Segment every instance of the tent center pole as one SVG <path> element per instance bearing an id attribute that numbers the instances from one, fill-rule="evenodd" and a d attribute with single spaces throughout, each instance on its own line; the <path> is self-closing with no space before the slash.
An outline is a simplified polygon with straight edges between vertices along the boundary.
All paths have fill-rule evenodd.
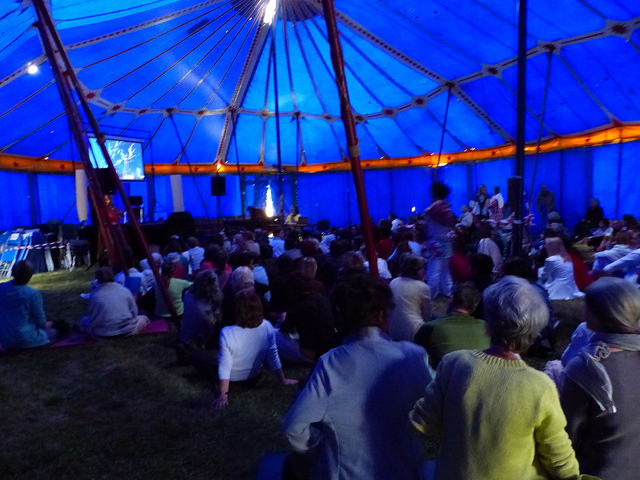
<path id="1" fill-rule="evenodd" d="M 518 48 L 517 93 L 516 152 L 515 177 L 517 181 L 515 183 L 516 191 L 513 197 L 515 205 L 513 207 L 515 215 L 512 234 L 511 251 L 512 255 L 516 256 L 521 254 L 522 250 L 523 230 L 523 204 L 522 206 L 525 154 L 525 123 L 526 101 L 526 72 L 527 8 L 527 0 L 519 0 L 518 7 L 518 14 L 519 18 L 518 29 Z"/>
<path id="2" fill-rule="evenodd" d="M 377 277 L 378 273 L 374 234 L 368 207 L 364 178 L 360 160 L 359 144 L 356 132 L 356 126 L 349 98 L 344 67 L 344 61 L 336 21 L 334 4 L 333 0 L 322 0 L 324 15 L 326 21 L 332 61 L 335 73 L 335 78 L 340 98 L 341 114 L 345 128 L 347 140 L 347 144 L 358 202 L 362 227 L 367 253 L 367 257 L 371 274 Z"/>

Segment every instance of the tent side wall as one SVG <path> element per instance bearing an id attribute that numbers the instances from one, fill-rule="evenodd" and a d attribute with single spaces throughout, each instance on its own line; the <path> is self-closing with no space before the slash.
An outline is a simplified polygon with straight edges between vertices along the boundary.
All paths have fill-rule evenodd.
<path id="1" fill-rule="evenodd" d="M 640 214 L 640 190 L 635 186 L 640 146 L 640 141 L 561 151 L 540 155 L 537 162 L 532 155 L 526 158 L 524 188 L 527 203 L 533 201 L 542 183 L 555 192 L 557 206 L 569 225 L 573 225 L 584 215 L 590 197 L 598 198 L 607 218 L 619 218 L 625 213 Z M 73 175 L 40 174 L 0 171 L 0 230 L 39 224 L 55 219 L 69 223 L 78 223 Z M 349 172 L 299 175 L 297 179 L 289 176 L 285 182 L 285 208 L 289 208 L 296 193 L 301 213 L 312 223 L 326 219 L 339 226 L 360 222 L 352 177 Z M 277 177 L 266 175 L 225 175 L 226 195 L 218 197 L 212 195 L 210 176 L 183 176 L 181 180 L 185 207 L 195 217 L 242 216 L 243 204 L 240 185 L 244 183 L 245 207 L 253 205 L 263 207 L 267 185 L 272 186 L 275 200 Z M 404 217 L 419 213 L 429 204 L 429 191 L 434 171 L 427 168 L 409 168 L 404 169 L 364 171 L 371 215 L 376 221 L 392 212 Z M 485 184 L 490 192 L 497 185 L 507 199 L 508 179 L 514 172 L 514 159 L 506 159 L 472 164 L 447 165 L 439 169 L 438 178 L 452 188 L 450 200 L 457 214 L 480 184 Z M 144 182 L 124 182 L 128 195 L 142 197 L 146 221 L 164 219 L 174 211 L 170 176 L 147 176 Z M 535 183 L 531 189 L 535 168 Z"/>

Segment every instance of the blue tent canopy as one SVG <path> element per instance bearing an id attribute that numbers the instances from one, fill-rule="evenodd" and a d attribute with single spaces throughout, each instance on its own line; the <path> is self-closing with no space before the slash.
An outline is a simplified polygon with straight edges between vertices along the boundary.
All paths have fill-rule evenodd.
<path id="1" fill-rule="evenodd" d="M 277 161 L 279 141 L 282 163 L 302 174 L 289 184 L 287 203 L 296 202 L 313 221 L 331 214 L 338 223 L 359 222 L 350 179 L 345 173 L 302 175 L 314 166 L 345 165 L 346 141 L 320 0 L 278 0 L 271 22 L 267 0 L 49 0 L 50 12 L 104 134 L 143 141 L 146 165 L 167 166 L 165 173 L 188 162 L 207 177 L 184 178 L 185 206 L 197 215 L 206 214 L 196 191 L 207 191 L 208 176 L 220 172 L 228 176 L 227 195 L 222 198 L 221 215 L 239 215 L 242 208 L 241 187 L 248 205 L 261 202 Z M 454 186 L 454 206 L 464 203 L 480 182 L 505 186 L 514 162 L 509 158 L 486 164 L 477 162 L 492 159 L 491 149 L 513 145 L 515 136 L 517 21 L 517 3 L 500 0 L 336 0 L 337 19 L 362 159 L 371 161 L 388 160 L 385 170 L 366 173 L 373 216 L 386 216 L 391 209 L 403 214 L 424 207 L 431 173 L 424 169 L 388 169 L 397 158 L 401 167 L 419 164 L 442 149 L 443 179 Z M 526 141 L 532 143 L 570 137 L 582 139 L 599 132 L 610 131 L 602 144 L 632 140 L 640 121 L 640 3 L 617 0 L 529 1 L 528 28 Z M 42 162 L 27 166 L 40 182 L 15 172 L 0 172 L 0 184 L 37 196 L 39 201 L 11 207 L 1 199 L 0 227 L 64 216 L 73 203 L 73 179 L 52 174 L 57 161 L 78 160 L 64 109 L 39 38 L 34 7 L 29 0 L 11 0 L 0 5 L 0 153 L 42 159 L 54 166 L 42 170 Z M 609 217 L 637 211 L 639 201 L 625 174 L 635 162 L 636 143 L 576 150 L 548 148 L 539 158 L 534 191 L 541 182 L 560 190 L 580 218 L 589 196 L 603 196 Z M 157 216 L 172 212 L 169 180 L 159 176 L 126 186 L 132 194 L 149 195 L 148 182 L 153 182 Z M 447 154 L 458 155 L 454 160 L 487 148 L 487 156 L 460 165 L 447 161 Z M 534 157 L 528 159 L 525 189 L 531 190 Z M 254 167 L 244 179 L 237 175 L 239 165 Z M 11 171 L 11 160 L 3 160 L 3 169 Z"/>

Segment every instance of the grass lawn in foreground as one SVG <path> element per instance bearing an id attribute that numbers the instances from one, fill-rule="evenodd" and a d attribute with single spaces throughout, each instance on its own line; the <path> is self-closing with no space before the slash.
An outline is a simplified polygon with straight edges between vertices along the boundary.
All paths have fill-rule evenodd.
<path id="1" fill-rule="evenodd" d="M 231 387 L 230 406 L 220 413 L 210 407 L 216 390 L 214 382 L 198 376 L 192 368 L 174 366 L 175 354 L 167 345 L 174 338 L 173 334 L 103 340 L 86 346 L 58 349 L 44 348 L 0 357 L 0 437 L 2 441 L 0 452 L 1 477 L 8 479 L 112 479 L 180 479 L 252 479 L 261 456 L 267 452 L 285 449 L 286 443 L 280 431 L 281 420 L 298 387 L 283 387 L 267 371 L 253 390 Z M 80 269 L 73 272 L 59 272 L 35 275 L 30 285 L 43 292 L 48 317 L 54 320 L 77 321 L 86 311 L 86 302 L 78 294 L 89 291 L 89 283 L 95 273 Z M 302 379 L 309 373 L 307 368 L 288 369 L 288 375 Z"/>
<path id="2" fill-rule="evenodd" d="M 270 373 L 265 371 L 258 385 L 251 389 L 231 385 L 230 406 L 220 413 L 210 406 L 216 390 L 214 381 L 198 376 L 192 368 L 172 365 L 176 356 L 168 345 L 175 337 L 174 333 L 104 340 L 85 346 L 60 349 L 44 348 L 0 357 L 0 477 L 8 479 L 253 479 L 262 454 L 287 449 L 280 427 L 282 418 L 297 391 L 297 387 L 282 387 Z M 73 324 L 86 312 L 86 302 L 78 294 L 88 291 L 95 272 L 83 268 L 70 272 L 57 272 L 35 275 L 30 285 L 42 291 L 49 319 Z M 576 323 L 581 316 L 582 300 L 554 304 L 555 313 L 566 323 Z M 567 344 L 571 328 L 563 329 L 552 358 L 557 358 Z M 306 368 L 284 368 L 288 376 L 304 380 L 310 371 Z M 542 368 L 546 359 L 526 358 L 535 368 Z M 444 305 L 436 305 L 436 310 L 442 311 Z"/>

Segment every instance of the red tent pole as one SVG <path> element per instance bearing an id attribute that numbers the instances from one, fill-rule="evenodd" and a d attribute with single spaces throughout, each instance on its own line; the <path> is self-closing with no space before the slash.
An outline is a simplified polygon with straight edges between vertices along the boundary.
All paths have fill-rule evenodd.
<path id="1" fill-rule="evenodd" d="M 88 175 L 90 191 L 98 212 L 104 209 L 104 199 L 98 182 L 90 179 L 95 178 L 87 147 L 79 109 L 71 97 L 74 90 L 89 122 L 90 126 L 98 141 L 114 183 L 122 199 L 135 236 L 145 251 L 158 285 L 176 326 L 178 322 L 178 315 L 168 292 L 168 285 L 156 265 L 141 228 L 139 224 L 135 219 L 131 205 L 123 186 L 116 172 L 104 142 L 104 137 L 84 95 L 78 79 L 48 10 L 43 0 L 33 0 L 38 20 L 37 25 L 46 50 L 47 56 L 57 82 L 66 111 L 70 121 L 82 160 Z M 110 228 L 112 236 L 111 242 L 115 253 L 121 262 L 126 275 L 128 275 L 123 253 L 125 242 L 124 236 L 120 234 L 118 238 L 113 238 L 113 233 L 118 231 L 114 228 Z M 63 73 L 55 57 L 56 52 L 64 64 L 65 70 Z M 102 214 L 100 219 L 104 220 L 106 215 Z"/>
<path id="2" fill-rule="evenodd" d="M 344 61 L 336 21 L 334 4 L 333 0 L 322 0 L 324 15 L 327 26 L 332 61 L 335 73 L 341 108 L 341 116 L 345 127 L 348 151 L 358 202 L 361 221 L 365 242 L 370 271 L 374 276 L 378 276 L 377 259 L 373 229 L 369 212 L 363 173 L 360 161 L 359 143 L 356 132 L 356 126 L 351 107 L 349 97 L 344 69 Z"/>

